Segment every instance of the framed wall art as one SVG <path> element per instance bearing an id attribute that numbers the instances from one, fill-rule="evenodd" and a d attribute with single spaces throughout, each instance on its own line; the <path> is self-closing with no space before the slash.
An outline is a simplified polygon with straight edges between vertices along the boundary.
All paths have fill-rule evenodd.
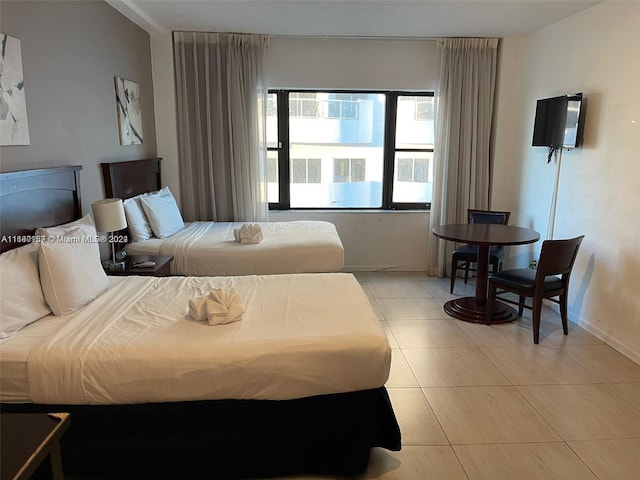
<path id="1" fill-rule="evenodd" d="M 20 40 L 0 33 L 0 145 L 4 146 L 13 145 L 29 145 L 30 141 L 26 107 L 24 80 L 23 75 Z"/>
<path id="2" fill-rule="evenodd" d="M 142 120 L 139 88 L 138 83 L 115 76 L 116 97 L 119 127 L 120 141 L 120 145 L 138 145 L 143 143 Z"/>

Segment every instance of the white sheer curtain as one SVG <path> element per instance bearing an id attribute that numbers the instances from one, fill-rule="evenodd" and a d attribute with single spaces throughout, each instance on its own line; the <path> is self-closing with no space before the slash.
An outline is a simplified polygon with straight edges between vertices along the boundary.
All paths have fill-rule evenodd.
<path id="1" fill-rule="evenodd" d="M 174 32 L 174 52 L 177 98 L 179 158 L 182 210 L 185 220 L 244 221 L 266 221 L 268 214 L 265 173 L 266 153 L 266 106 L 267 94 L 265 61 L 268 36 L 198 32 Z"/>
<path id="2" fill-rule="evenodd" d="M 430 228 L 441 224 L 454 223 L 467 223 L 467 208 L 489 208 L 490 168 L 490 143 L 496 79 L 498 39 L 452 38 L 438 40 L 437 51 L 439 74 L 439 84 L 436 96 L 437 102 L 435 164 L 433 195 L 430 216 Z M 445 276 L 449 267 L 454 244 L 437 238 L 431 234 L 428 250 L 428 275 Z"/>

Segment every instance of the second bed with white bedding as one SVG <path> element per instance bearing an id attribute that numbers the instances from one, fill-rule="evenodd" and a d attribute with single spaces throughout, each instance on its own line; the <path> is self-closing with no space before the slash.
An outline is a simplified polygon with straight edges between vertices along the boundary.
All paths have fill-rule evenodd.
<path id="1" fill-rule="evenodd" d="M 166 238 L 152 238 L 148 240 L 128 244 L 125 251 L 132 255 L 174 255 L 174 260 L 171 266 L 171 272 L 175 275 L 204 276 L 220 276 L 328 272 L 340 272 L 343 266 L 344 252 L 342 243 L 334 225 L 328 222 L 316 221 L 295 221 L 291 222 L 267 222 L 259 223 L 263 234 L 263 240 L 257 244 L 242 244 L 234 241 L 233 229 L 242 227 L 243 222 L 189 222 L 184 229 Z"/>
<path id="2" fill-rule="evenodd" d="M 0 346 L 0 357 L 13 367 L 3 373 L 3 391 L 9 384 L 29 389 L 24 392 L 3 392 L 2 401 L 50 404 L 118 404 L 223 399 L 265 399 L 278 400 L 362 390 L 383 386 L 389 374 L 391 351 L 383 330 L 357 280 L 351 274 L 304 274 L 215 278 L 173 278 L 128 277 L 113 281 L 109 290 L 63 322 L 57 321 L 53 330 L 47 317 L 33 324 Z M 188 300 L 220 287 L 236 289 L 245 311 L 242 321 L 213 327 L 193 320 L 188 314 Z M 28 380 L 7 377 L 11 370 L 16 375 L 27 373 Z M 39 337 L 36 331 L 40 323 L 47 334 Z M 34 344 L 26 348 L 27 335 Z M 21 357 L 27 368 L 20 368 Z"/>

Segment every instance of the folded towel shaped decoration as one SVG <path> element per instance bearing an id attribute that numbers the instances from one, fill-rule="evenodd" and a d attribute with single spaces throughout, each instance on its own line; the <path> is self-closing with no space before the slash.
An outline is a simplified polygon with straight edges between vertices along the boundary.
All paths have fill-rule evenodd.
<path id="1" fill-rule="evenodd" d="M 239 294 L 231 289 L 226 290 L 220 289 L 213 289 L 207 300 L 207 317 L 209 325 L 214 325 L 225 324 L 241 320 L 244 309 L 241 304 Z"/>
<path id="2" fill-rule="evenodd" d="M 239 228 L 233 229 L 235 241 L 240 243 L 247 244 L 258 244 L 263 240 L 263 236 L 261 228 L 258 224 L 244 224 Z"/>
<path id="3" fill-rule="evenodd" d="M 241 304 L 239 294 L 232 289 L 221 289 L 217 288 L 212 290 L 210 294 L 206 296 L 197 297 L 189 301 L 189 314 L 195 321 L 208 321 L 209 325 L 220 325 L 242 320 L 242 316 L 244 309 Z"/>
<path id="4" fill-rule="evenodd" d="M 206 303 L 208 296 L 201 296 L 189 300 L 189 314 L 194 320 L 198 321 L 202 321 L 207 320 L 207 312 Z"/>

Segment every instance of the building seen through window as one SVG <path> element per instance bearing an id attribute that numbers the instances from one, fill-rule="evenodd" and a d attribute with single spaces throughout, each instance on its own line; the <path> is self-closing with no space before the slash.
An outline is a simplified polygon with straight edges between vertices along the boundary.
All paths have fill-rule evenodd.
<path id="1" fill-rule="evenodd" d="M 267 134 L 268 156 L 267 174 L 269 202 L 273 208 L 428 208 L 431 198 L 433 175 L 434 121 L 433 95 L 429 91 L 418 95 L 399 92 L 274 91 L 269 94 L 268 103 Z"/>

